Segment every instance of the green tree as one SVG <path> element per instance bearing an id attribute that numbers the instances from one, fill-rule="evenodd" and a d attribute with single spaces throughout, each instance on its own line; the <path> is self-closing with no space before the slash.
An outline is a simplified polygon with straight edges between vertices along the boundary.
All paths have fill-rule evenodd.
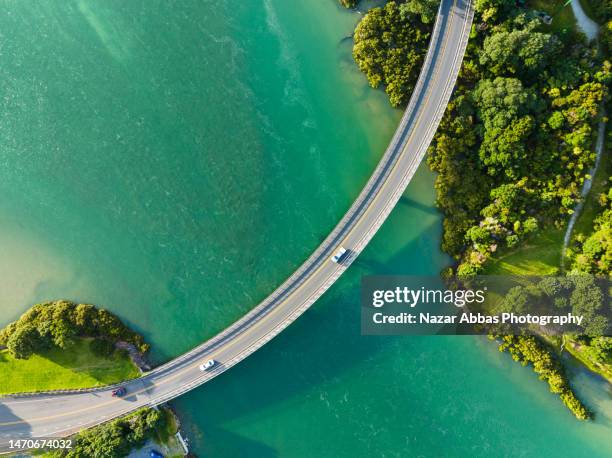
<path id="1" fill-rule="evenodd" d="M 359 0 L 339 0 L 341 5 L 345 7 L 346 8 L 353 8 L 357 5 L 358 1 Z"/>
<path id="2" fill-rule="evenodd" d="M 165 426 L 165 416 L 163 412 L 152 409 L 142 409 L 130 415 L 82 432 L 77 435 L 72 449 L 51 450 L 47 455 L 52 458 L 121 458 L 127 456 L 132 449 L 142 447 L 146 441 L 152 437 Z"/>
<path id="3" fill-rule="evenodd" d="M 609 327 L 609 321 L 605 316 L 601 315 L 597 315 L 592 318 L 586 323 L 585 332 L 586 335 L 592 337 L 597 337 L 604 336 L 607 334 Z"/>
<path id="4" fill-rule="evenodd" d="M 518 78 L 497 77 L 494 79 L 484 79 L 479 82 L 474 90 L 473 95 L 478 111 L 478 115 L 483 121 L 486 129 L 499 128 L 505 128 L 515 119 L 534 112 L 540 108 L 540 104 L 533 89 L 528 88 L 524 88 L 522 82 Z"/>
<path id="5" fill-rule="evenodd" d="M 570 386 L 566 375 L 558 360 L 554 358 L 553 353 L 549 350 L 545 344 L 533 336 L 517 336 L 507 335 L 501 337 L 502 341 L 499 347 L 499 351 L 508 351 L 513 359 L 524 365 L 531 364 L 534 371 L 538 374 L 541 379 L 546 381 L 549 385 L 551 392 L 559 394 L 561 399 L 564 403 L 574 414 L 579 420 L 586 420 L 590 418 L 591 414 L 588 410 L 576 396 Z"/>
<path id="6" fill-rule="evenodd" d="M 26 324 L 17 328 L 9 338 L 7 344 L 8 351 L 14 358 L 21 359 L 27 359 L 34 353 L 39 350 L 40 344 L 40 336 L 34 326 L 30 324 Z"/>
<path id="7" fill-rule="evenodd" d="M 531 297 L 528 291 L 524 288 L 520 286 L 515 286 L 508 291 L 505 296 L 501 306 L 501 311 L 508 312 L 513 312 L 519 314 L 527 313 L 531 302 Z"/>
<path id="8" fill-rule="evenodd" d="M 553 35 L 533 31 L 529 28 L 520 30 L 504 31 L 490 35 L 485 38 L 480 60 L 481 65 L 488 66 L 491 72 L 496 75 L 508 74 L 523 75 L 530 79 L 539 76 L 538 73 L 546 70 L 552 60 L 558 58 L 561 50 L 561 41 Z"/>
<path id="9" fill-rule="evenodd" d="M 584 316 L 585 321 L 592 321 L 602 308 L 604 303 L 604 296 L 602 290 L 596 283 L 593 277 L 589 275 L 579 275 L 570 277 L 575 284 L 575 287 L 570 297 L 570 304 L 574 315 Z"/>
<path id="10" fill-rule="evenodd" d="M 12 339 L 12 346 L 25 349 L 18 354 L 24 355 L 31 354 L 23 337 L 33 337 L 35 331 L 36 339 L 30 339 L 35 352 L 54 346 L 61 348 L 66 348 L 72 344 L 77 337 L 93 337 L 108 341 L 113 344 L 121 340 L 134 345 L 143 353 L 149 349 L 142 336 L 132 331 L 115 315 L 105 310 L 99 310 L 90 305 L 77 304 L 67 301 L 57 301 L 34 305 L 15 322 L 8 325 L 0 331 L 0 343 L 8 346 Z"/>
<path id="11" fill-rule="evenodd" d="M 400 8 L 414 14 L 420 16 L 421 21 L 426 24 L 429 24 L 434 22 L 438 10 L 439 4 L 439 0 L 407 0 L 405 4 Z"/>
<path id="12" fill-rule="evenodd" d="M 602 363 L 608 364 L 612 363 L 612 337 L 607 336 L 595 337 L 591 342 L 593 350 L 597 360 Z"/>
<path id="13" fill-rule="evenodd" d="M 612 187 L 606 195 L 599 196 L 601 201 L 603 210 L 594 219 L 593 230 L 588 236 L 580 235 L 574 239 L 574 246 L 570 254 L 573 272 L 581 272 L 609 276 L 612 271 Z"/>
<path id="14" fill-rule="evenodd" d="M 372 8 L 359 23 L 355 31 L 354 38 L 353 56 L 361 71 L 366 74 L 369 84 L 374 88 L 384 85 L 392 105 L 397 107 L 406 103 L 413 88 L 423 61 L 429 33 L 416 16 L 408 11 L 406 4 L 400 5 L 392 0 L 382 8 Z"/>
<path id="15" fill-rule="evenodd" d="M 476 11 L 484 22 L 491 22 L 503 16 L 514 7 L 515 9 L 515 0 L 475 0 L 474 6 Z"/>

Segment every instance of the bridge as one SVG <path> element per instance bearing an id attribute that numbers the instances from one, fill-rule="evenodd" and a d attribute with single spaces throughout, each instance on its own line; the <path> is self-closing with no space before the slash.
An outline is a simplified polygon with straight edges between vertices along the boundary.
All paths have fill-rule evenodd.
<path id="1" fill-rule="evenodd" d="M 387 218 L 417 170 L 435 133 L 453 90 L 467 44 L 473 16 L 473 0 L 441 0 L 428 51 L 419 78 L 404 115 L 386 151 L 365 187 L 336 227 L 307 260 L 267 298 L 239 320 L 211 339 L 192 350 L 134 380 L 124 383 L 128 393 L 122 398 L 111 397 L 112 387 L 70 392 L 11 396 L 0 399 L 0 452 L 8 451 L 9 440 L 67 436 L 86 428 L 100 424 L 146 406 L 155 406 L 171 400 L 211 380 L 252 354 L 281 332 L 310 307 L 340 276 L 364 248 Z M 340 246 L 348 250 L 341 263 L 333 263 L 330 259 Z M 199 365 L 210 358 L 219 362 L 208 371 L 200 371 Z"/>

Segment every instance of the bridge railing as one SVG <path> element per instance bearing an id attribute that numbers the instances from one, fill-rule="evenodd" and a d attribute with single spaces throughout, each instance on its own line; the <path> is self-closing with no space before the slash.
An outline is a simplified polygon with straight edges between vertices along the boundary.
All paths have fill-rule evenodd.
<path id="1" fill-rule="evenodd" d="M 351 247 L 350 258 L 336 269 L 326 282 L 313 293 L 300 307 L 296 309 L 279 325 L 230 360 L 224 361 L 217 371 L 202 376 L 188 385 L 155 399 L 152 404 L 166 402 L 208 381 L 224 372 L 256 351 L 281 332 L 315 302 L 344 271 L 371 239 L 386 219 L 400 198 L 423 158 L 439 124 L 452 93 L 467 44 L 473 16 L 472 0 L 468 0 L 463 31 L 459 48 L 453 59 L 451 76 L 447 81 L 434 119 L 428 126 L 426 134 L 411 162 L 402 178 L 402 185 L 398 186 L 372 225 L 359 241 L 357 246 Z M 265 313 L 255 316 L 288 289 L 296 287 L 300 284 L 288 285 L 304 270 L 308 270 L 310 263 L 314 263 L 345 230 L 347 220 L 356 213 L 357 201 L 364 201 L 377 181 L 376 176 L 383 178 L 390 172 L 388 167 L 384 176 L 381 164 L 386 161 L 393 162 L 398 158 L 391 158 L 397 151 L 399 139 L 403 136 L 399 133 L 416 113 L 412 113 L 427 81 L 427 75 L 434 62 L 434 56 L 439 51 L 430 46 L 416 86 L 400 125 L 378 167 L 355 203 L 332 232 L 320 246 L 294 274 L 257 307 L 227 329 L 233 331 L 243 326 L 249 327 L 264 317 Z M 201 352 L 209 350 L 226 337 L 226 333 L 222 332 L 210 340 L 179 358 L 188 360 Z M 441 14 L 442 2 L 431 37 L 431 44 L 439 40 L 443 21 L 448 19 Z M 403 138 L 408 138 L 415 125 L 411 125 Z M 174 361 L 165 366 L 169 369 L 175 366 Z M 328 259 L 325 253 L 324 260 Z"/>
<path id="2" fill-rule="evenodd" d="M 356 200 L 332 232 L 304 263 L 268 297 L 244 316 L 214 337 L 190 351 L 161 366 L 146 373 L 143 378 L 150 379 L 160 377 L 197 356 L 203 356 L 224 342 L 229 338 L 263 319 L 281 296 L 289 294 L 303 283 L 305 275 L 315 266 L 327 261 L 331 251 L 345 234 L 354 219 L 361 215 L 375 196 L 374 190 L 386 181 L 412 133 L 417 123 L 410 123 L 425 107 L 415 110 L 424 91 L 432 90 L 431 85 L 424 89 L 431 70 L 437 72 L 435 56 L 441 51 L 436 45 L 440 39 L 443 24 L 450 19 L 444 16 L 443 9 L 449 0 L 442 0 L 431 36 L 429 48 L 413 93 L 399 126 L 382 158 L 370 179 Z M 323 284 L 318 287 L 309 297 L 289 313 L 280 323 L 211 373 L 204 373 L 193 381 L 148 400 L 139 400 L 123 411 L 104 419 L 104 422 L 126 414 L 146 405 L 160 405 L 210 380 L 244 359 L 280 333 L 315 302 L 337 279 L 352 262 L 379 229 L 400 198 L 423 158 L 440 121 L 452 92 L 467 43 L 473 16 L 472 0 L 466 0 L 466 4 L 461 41 L 452 62 L 451 71 L 436 109 L 435 115 L 427 127 L 425 134 L 403 175 L 400 184 L 385 203 L 366 232 L 359 239 L 355 246 L 350 247 L 350 255 L 344 263 L 336 268 Z M 52 392 L 48 394 L 61 394 L 108 390 L 111 386 L 80 390 L 67 390 Z M 80 426 L 89 427 L 101 422 L 99 419 Z"/>
<path id="3" fill-rule="evenodd" d="M 438 51 L 436 44 L 439 39 L 444 21 L 449 19 L 442 13 L 445 1 L 451 0 L 443 0 L 440 5 L 430 40 L 430 45 L 421 69 L 420 75 L 409 103 L 397 129 L 379 164 L 356 200 L 341 220 L 323 242 L 303 264 L 284 282 L 265 299 L 240 319 L 215 336 L 199 346 L 169 362 L 147 373 L 152 375 L 156 375 L 171 369 L 185 361 L 191 359 L 196 355 L 211 351 L 228 337 L 245 327 L 249 327 L 259 321 L 271 307 L 281 296 L 289 294 L 304 282 L 298 279 L 309 271 L 314 265 L 326 261 L 331 254 L 330 249 L 335 247 L 351 221 L 367 208 L 367 204 L 376 196 L 372 192 L 377 183 L 384 182 L 397 158 L 397 149 L 400 139 L 410 134 L 414 126 L 409 126 L 409 130 L 405 132 L 406 126 L 415 114 L 415 108 L 427 80 L 427 76 L 434 63 L 434 58 Z M 341 273 L 346 269 L 376 232 L 382 223 L 373 227 L 364 243 L 357 247 L 351 247 L 350 255 L 342 265 L 338 265 L 337 270 Z M 445 104 L 435 123 L 431 123 L 433 128 L 432 137 L 439 121 L 444 112 Z M 393 202 L 388 205 L 390 209 L 383 218 L 387 216 L 399 198 L 394 196 Z M 456 78 L 456 71 L 452 78 L 451 89 L 454 85 Z M 466 46 L 462 46 L 461 52 L 457 54 L 460 59 Z M 414 172 L 405 178 L 409 181 Z M 419 155 L 419 163 L 425 152 Z M 403 193 L 405 189 L 401 189 L 399 195 Z M 471 26 L 471 15 L 468 22 Z M 471 14 L 471 6 L 467 6 Z M 469 35 L 464 38 L 466 43 Z"/>

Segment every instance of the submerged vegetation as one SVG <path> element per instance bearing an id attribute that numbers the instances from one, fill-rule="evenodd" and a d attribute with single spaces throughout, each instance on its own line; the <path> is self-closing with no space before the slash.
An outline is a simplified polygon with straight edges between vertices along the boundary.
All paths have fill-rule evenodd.
<path id="1" fill-rule="evenodd" d="M 575 236 L 573 245 L 568 251 L 568 257 L 571 263 L 571 271 L 578 273 L 587 273 L 601 275 L 609 275 L 612 270 L 612 189 L 609 189 L 608 194 L 599 194 L 600 212 L 594 217 L 592 231 L 587 234 L 580 233 Z"/>
<path id="2" fill-rule="evenodd" d="M 612 70 L 607 58 L 609 30 L 602 30 L 600 50 L 572 27 L 545 24 L 539 12 L 519 5 L 513 0 L 477 0 L 470 40 L 454 92 L 430 149 L 428 164 L 436 173 L 437 204 L 444 214 L 442 249 L 456 260 L 453 272 L 467 277 L 489 270 L 493 259 L 498 270 L 502 267 L 496 257 L 534 244 L 548 234 L 555 234 L 552 244 L 546 245 L 552 264 L 543 271 L 530 259 L 524 259 L 531 267 L 529 274 L 557 273 L 562 232 L 581 197 L 582 188 L 596 159 L 594 144 L 603 107 L 608 101 Z M 356 28 L 353 56 L 372 87 L 384 86 L 392 106 L 405 106 L 413 90 L 426 49 L 438 0 L 389 1 L 384 7 L 370 9 Z M 591 416 L 572 392 L 559 362 L 540 337 L 503 337 L 502 350 L 508 350 L 515 359 L 532 366 L 580 420 Z M 612 196 L 607 192 L 601 199 L 603 209 L 596 219 L 591 233 L 576 237 L 572 252 L 572 271 L 609 275 L 612 231 L 610 203 Z M 591 350 L 597 363 L 606 364 L 610 357 L 610 337 L 574 336 L 581 346 Z M 594 0 L 602 11 L 608 11 L 609 0 Z M 610 11 L 598 20 L 609 25 Z"/>

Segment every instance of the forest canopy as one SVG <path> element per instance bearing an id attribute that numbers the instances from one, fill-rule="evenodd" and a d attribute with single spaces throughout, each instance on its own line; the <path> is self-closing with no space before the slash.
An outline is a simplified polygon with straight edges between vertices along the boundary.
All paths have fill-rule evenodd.
<path id="1" fill-rule="evenodd" d="M 442 248 L 456 259 L 458 273 L 464 275 L 479 274 L 488 259 L 500 249 L 513 247 L 544 228 L 563 226 L 580 198 L 581 188 L 595 160 L 594 139 L 602 105 L 606 101 L 611 77 L 609 62 L 600 58 L 595 47 L 588 44 L 582 35 L 569 31 L 557 33 L 543 23 L 533 10 L 517 6 L 513 0 L 477 0 L 475 18 L 466 54 L 455 90 L 430 149 L 429 164 L 436 173 L 437 204 L 445 215 Z M 409 0 L 388 2 L 385 6 L 369 10 L 355 29 L 353 56 L 372 87 L 383 86 L 393 107 L 405 106 L 414 88 L 426 51 L 438 1 Z"/>

